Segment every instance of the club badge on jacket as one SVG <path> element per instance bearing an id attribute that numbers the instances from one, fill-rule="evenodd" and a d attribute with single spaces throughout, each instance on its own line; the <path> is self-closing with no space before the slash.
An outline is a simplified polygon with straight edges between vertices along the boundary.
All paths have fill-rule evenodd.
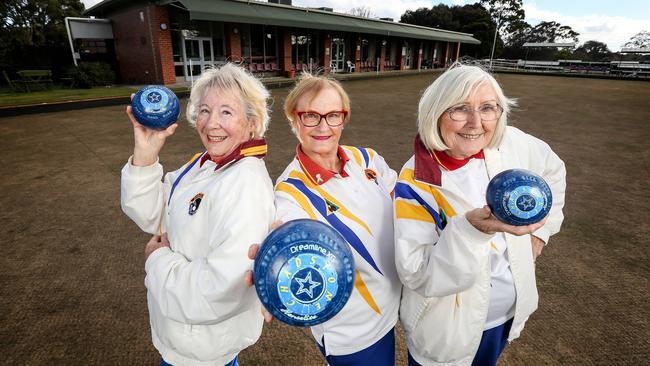
<path id="1" fill-rule="evenodd" d="M 188 211 L 189 215 L 194 215 L 198 209 L 204 195 L 202 193 L 198 193 L 190 202 Z"/>

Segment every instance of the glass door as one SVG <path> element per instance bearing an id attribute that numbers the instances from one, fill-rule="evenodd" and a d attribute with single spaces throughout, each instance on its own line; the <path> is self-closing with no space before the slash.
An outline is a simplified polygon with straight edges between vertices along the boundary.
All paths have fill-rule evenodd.
<path id="1" fill-rule="evenodd" d="M 343 39 L 339 38 L 334 38 L 332 41 L 332 71 L 334 72 L 341 71 L 345 70 L 345 43 Z"/>
<path id="2" fill-rule="evenodd" d="M 185 73 L 185 81 L 191 81 L 197 77 L 208 67 L 214 65 L 214 52 L 211 38 L 203 37 L 193 37 L 191 38 L 185 38 L 183 42 L 183 61 Z"/>
<path id="3" fill-rule="evenodd" d="M 413 59 L 412 55 L 412 51 L 413 51 L 409 43 L 406 43 L 405 46 L 405 68 L 407 69 L 411 69 L 412 67 L 412 59 Z"/>

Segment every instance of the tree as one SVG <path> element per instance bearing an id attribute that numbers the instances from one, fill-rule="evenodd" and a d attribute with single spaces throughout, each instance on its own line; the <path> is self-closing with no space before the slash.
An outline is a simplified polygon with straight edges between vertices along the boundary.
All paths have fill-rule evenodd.
<path id="1" fill-rule="evenodd" d="M 66 40 L 64 17 L 79 17 L 86 8 L 79 0 L 6 0 L 0 7 L 0 16 L 3 32 L 0 32 L 0 37 L 6 44 L 17 43 L 36 46 L 65 44 Z"/>
<path id="2" fill-rule="evenodd" d="M 415 11 L 407 10 L 401 17 L 400 22 L 410 24 L 412 24 L 441 29 L 457 31 L 459 24 L 455 23 L 454 24 L 452 11 L 450 7 L 444 4 L 434 5 L 431 9 L 425 8 L 419 8 Z"/>
<path id="3" fill-rule="evenodd" d="M 567 42 L 569 41 L 578 42 L 579 33 L 575 32 L 570 26 L 564 26 L 559 23 L 552 21 L 548 22 L 542 22 L 531 28 L 526 39 L 527 42 L 546 42 L 550 43 L 561 42 Z"/>
<path id="4" fill-rule="evenodd" d="M 69 52 L 66 29 L 64 21 L 65 17 L 79 17 L 86 7 L 78 0 L 3 0 L 0 5 L 0 69 L 6 70 L 10 73 L 18 69 L 39 68 L 52 69 L 55 73 L 61 74 L 66 62 L 60 62 L 64 54 L 69 61 Z"/>
<path id="5" fill-rule="evenodd" d="M 642 31 L 638 33 L 632 37 L 630 39 L 627 43 L 624 44 L 624 47 L 635 48 L 650 48 L 650 32 L 645 30 L 642 30 Z"/>
<path id="6" fill-rule="evenodd" d="M 484 57 L 489 55 L 492 45 L 492 41 L 496 25 L 485 8 L 479 4 L 474 4 L 462 6 L 454 6 L 450 7 L 442 3 L 431 8 L 420 8 L 416 10 L 407 10 L 401 17 L 400 22 L 404 23 L 473 34 L 474 38 L 478 39 L 482 43 L 479 45 L 463 45 L 462 50 L 464 54 L 468 54 L 474 57 Z M 503 45 L 498 39 L 498 46 Z"/>
<path id="7" fill-rule="evenodd" d="M 360 17 L 369 18 L 375 18 L 376 16 L 370 7 L 364 6 L 359 7 L 351 8 L 348 14 Z"/>
<path id="8" fill-rule="evenodd" d="M 525 58 L 539 60 L 554 60 L 560 57 L 565 59 L 568 53 L 564 52 L 559 56 L 557 48 L 532 48 L 528 49 L 523 47 L 524 43 L 554 43 L 572 41 L 577 43 L 579 34 L 571 29 L 571 27 L 562 25 L 559 23 L 552 21 L 550 22 L 542 22 L 534 27 L 525 22 L 520 22 L 516 24 L 516 30 L 511 35 L 503 52 L 504 58 Z"/>
<path id="9" fill-rule="evenodd" d="M 609 61 L 612 54 L 605 43 L 593 40 L 591 40 L 586 42 L 581 46 L 575 50 L 574 55 L 579 57 L 581 59 L 588 61 Z"/>
<path id="10" fill-rule="evenodd" d="M 509 38 L 510 34 L 514 32 L 519 24 L 524 21 L 525 16 L 525 12 L 523 8 L 522 0 L 480 0 L 480 4 L 487 10 L 498 27 L 498 31 L 506 40 Z"/>
<path id="11" fill-rule="evenodd" d="M 506 41 L 514 30 L 514 26 L 521 23 L 525 17 L 525 13 L 522 7 L 522 0 L 480 0 L 480 4 L 486 8 L 497 25 L 492 43 L 492 50 L 490 56 L 490 68 L 492 65 L 492 59 L 496 48 L 498 32 L 500 32 Z"/>

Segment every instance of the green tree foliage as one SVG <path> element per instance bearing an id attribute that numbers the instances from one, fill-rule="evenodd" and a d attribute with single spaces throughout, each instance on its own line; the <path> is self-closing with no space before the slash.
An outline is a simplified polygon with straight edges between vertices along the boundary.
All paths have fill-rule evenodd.
<path id="1" fill-rule="evenodd" d="M 612 54 L 605 43 L 593 40 L 591 40 L 586 42 L 574 51 L 573 56 L 584 61 L 610 61 Z"/>
<path id="2" fill-rule="evenodd" d="M 566 50 L 559 55 L 560 50 L 553 48 L 533 48 L 527 49 L 523 47 L 524 43 L 548 43 L 571 42 L 577 42 L 579 33 L 574 31 L 571 27 L 562 25 L 559 23 L 552 21 L 550 22 L 542 22 L 535 26 L 532 26 L 525 22 L 519 22 L 516 29 L 511 35 L 508 42 L 503 52 L 503 57 L 511 59 L 522 59 L 526 58 L 536 60 L 554 60 L 559 58 L 568 59 Z"/>
<path id="3" fill-rule="evenodd" d="M 507 43 L 510 36 L 514 33 L 524 20 L 525 16 L 525 12 L 523 8 L 522 0 L 480 0 L 480 4 L 487 10 L 493 20 L 498 26 L 498 30 L 500 35 Z"/>
<path id="4" fill-rule="evenodd" d="M 85 8 L 81 0 L 2 0 L 0 4 L 0 69 L 4 70 L 11 74 L 17 70 L 22 69 L 36 68 L 51 69 L 59 76 L 65 66 L 60 64 L 66 62 L 72 62 L 69 52 L 66 29 L 64 21 L 65 17 L 77 17 L 81 15 Z"/>
<path id="5" fill-rule="evenodd" d="M 6 44 L 17 42 L 24 44 L 37 46 L 46 45 L 55 45 L 66 44 L 66 31 L 64 21 L 64 17 L 79 17 L 85 9 L 84 5 L 78 0 L 4 0 L 0 6 L 0 16 L 3 32 L 0 32 L 0 38 Z"/>
<path id="6" fill-rule="evenodd" d="M 450 7 L 442 3 L 431 8 L 420 8 L 416 10 L 407 10 L 401 17 L 400 22 L 405 23 L 419 25 L 429 27 L 473 34 L 475 38 L 481 41 L 481 45 L 464 45 L 460 48 L 463 54 L 475 57 L 484 57 L 488 55 L 491 49 L 492 39 L 496 25 L 485 8 L 479 4 L 474 4 L 462 6 L 454 6 Z M 499 41 L 498 46 L 503 44 Z"/>
<path id="7" fill-rule="evenodd" d="M 548 22 L 542 22 L 530 29 L 526 38 L 526 42 L 547 42 L 551 43 L 560 42 L 578 42 L 579 33 L 575 32 L 570 26 L 564 26 L 559 23 L 552 21 Z"/>
<path id="8" fill-rule="evenodd" d="M 650 32 L 645 30 L 642 30 L 642 31 L 638 33 L 632 37 L 630 39 L 627 43 L 625 43 L 624 47 L 637 48 L 650 48 Z"/>

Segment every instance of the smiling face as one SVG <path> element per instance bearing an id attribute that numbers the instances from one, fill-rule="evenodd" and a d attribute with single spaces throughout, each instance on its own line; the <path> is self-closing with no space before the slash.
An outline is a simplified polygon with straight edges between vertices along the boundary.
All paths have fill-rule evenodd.
<path id="1" fill-rule="evenodd" d="M 241 98 L 237 93 L 216 89 L 208 89 L 200 102 L 198 109 L 198 115 L 196 125 L 196 129 L 205 147 L 211 158 L 216 160 L 225 157 L 231 153 L 241 144 L 249 140 L 254 129 L 254 123 L 247 118 Z"/>
<path id="2" fill-rule="evenodd" d="M 312 93 L 306 94 L 299 98 L 294 112 L 293 124 L 302 147 L 303 152 L 309 156 L 315 155 L 326 156 L 336 156 L 343 127 L 345 123 L 339 126 L 333 127 L 329 126 L 323 117 L 317 126 L 313 127 L 306 127 L 301 123 L 300 119 L 295 112 L 313 111 L 324 115 L 330 112 L 343 110 L 343 103 L 340 95 L 337 90 L 331 87 L 326 87 L 318 92 L 315 97 Z"/>
<path id="3" fill-rule="evenodd" d="M 448 112 L 444 112 L 440 118 L 439 122 L 440 136 L 449 149 L 444 152 L 457 159 L 465 159 L 477 153 L 486 147 L 491 141 L 498 123 L 498 119 L 490 121 L 483 121 L 480 115 L 476 110 L 485 105 L 497 105 L 497 96 L 492 86 L 487 83 L 479 85 L 463 104 L 474 111 L 469 114 L 466 121 L 456 121 L 452 120 Z"/>

